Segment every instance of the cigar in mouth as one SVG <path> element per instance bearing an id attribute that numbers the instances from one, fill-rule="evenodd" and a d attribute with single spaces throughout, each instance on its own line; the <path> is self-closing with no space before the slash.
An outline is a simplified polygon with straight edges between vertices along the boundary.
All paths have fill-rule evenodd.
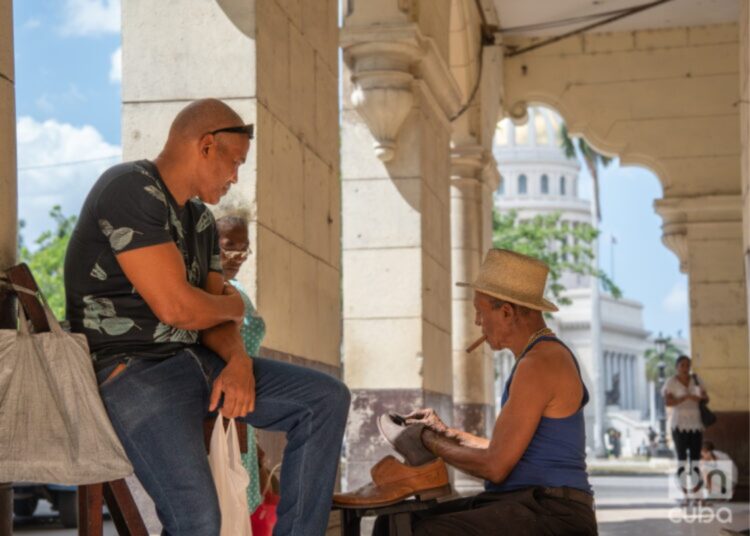
<path id="1" fill-rule="evenodd" d="M 487 340 L 487 337 L 483 335 L 483 336 L 478 339 L 472 343 L 469 347 L 467 347 L 465 351 L 468 353 L 472 352 L 483 343 Z"/>

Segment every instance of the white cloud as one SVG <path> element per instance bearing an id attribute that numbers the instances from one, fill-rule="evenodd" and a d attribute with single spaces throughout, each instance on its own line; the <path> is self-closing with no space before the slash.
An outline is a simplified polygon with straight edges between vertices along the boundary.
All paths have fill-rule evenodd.
<path id="1" fill-rule="evenodd" d="M 684 281 L 678 281 L 672 288 L 668 294 L 664 299 L 662 303 L 663 309 L 671 313 L 684 312 L 688 307 L 688 292 L 686 284 Z"/>
<path id="2" fill-rule="evenodd" d="M 63 21 L 60 29 L 63 35 L 78 36 L 93 36 L 111 33 L 119 33 L 121 29 L 121 15 L 120 0 L 65 0 L 63 11 Z"/>
<path id="3" fill-rule="evenodd" d="M 110 82 L 116 84 L 121 83 L 122 79 L 122 47 L 120 47 L 116 50 L 115 50 L 111 56 L 111 63 L 110 67 L 109 78 Z"/>
<path id="4" fill-rule="evenodd" d="M 39 122 L 32 118 L 24 116 L 19 119 L 17 125 L 18 155 L 19 217 L 27 223 L 23 234 L 28 245 L 44 231 L 52 227 L 48 214 L 53 205 L 61 205 L 64 215 L 78 214 L 81 205 L 90 188 L 102 171 L 120 160 L 121 147 L 108 143 L 94 126 L 86 125 L 79 127 L 54 120 Z"/>

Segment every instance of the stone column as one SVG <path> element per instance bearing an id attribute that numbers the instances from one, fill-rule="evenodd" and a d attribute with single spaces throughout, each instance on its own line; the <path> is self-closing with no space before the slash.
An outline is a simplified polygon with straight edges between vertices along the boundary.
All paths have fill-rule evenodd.
<path id="1" fill-rule="evenodd" d="M 491 197 L 499 181 L 499 174 L 491 154 L 481 146 L 473 145 L 454 148 L 451 164 L 451 237 L 453 280 L 452 293 L 453 330 L 452 335 L 453 389 L 453 423 L 455 427 L 482 437 L 490 437 L 495 419 L 494 394 L 494 354 L 485 344 L 470 354 L 464 350 L 481 335 L 481 331 L 475 324 L 475 311 L 473 305 L 474 290 L 455 286 L 455 282 L 469 282 L 476 278 L 482 258 L 486 251 L 484 237 L 486 231 L 483 224 L 483 201 L 487 196 Z M 456 488 L 460 491 L 474 491 L 482 485 L 473 478 L 461 473 L 456 475 Z"/>
<path id="2" fill-rule="evenodd" d="M 14 75 L 13 32 L 12 0 L 0 0 L 0 270 L 16 264 L 17 234 L 18 225 L 17 216 L 16 126 Z M 0 483 L 0 536 L 10 536 L 12 532 L 12 490 L 9 483 Z M 11 328 L 15 327 L 14 301 L 7 295 L 0 292 L 0 328 Z"/>
<path id="3" fill-rule="evenodd" d="M 154 157 L 164 141 L 172 118 L 185 104 L 197 98 L 219 97 L 237 110 L 245 120 L 256 124 L 256 137 L 230 196 L 237 196 L 251 211 L 250 240 L 253 253 L 238 276 L 267 323 L 264 353 L 300 364 L 312 364 L 337 375 L 340 363 L 341 324 L 340 319 L 340 199 L 338 127 L 337 1 L 329 0 L 291 4 L 237 0 L 186 0 L 181 3 L 134 0 L 123 3 L 123 150 L 126 159 Z"/>
<path id="4" fill-rule="evenodd" d="M 361 1 L 349 4 L 354 10 L 347 13 L 341 38 L 345 61 L 342 124 L 344 347 L 345 380 L 353 393 L 353 404 L 347 429 L 344 489 L 351 489 L 370 480 L 369 469 L 384 455 L 392 452 L 380 438 L 374 420 L 388 410 L 404 412 L 423 406 L 433 406 L 446 421 L 452 421 L 450 196 L 450 126 L 448 119 L 460 106 L 458 90 L 448 70 L 441 28 L 431 27 L 401 1 Z"/>
<path id="5" fill-rule="evenodd" d="M 602 367 L 603 372 L 601 380 L 603 382 L 605 391 L 611 389 L 611 383 L 610 379 L 611 375 L 611 371 L 610 356 L 609 351 L 604 350 L 602 360 Z"/>
<path id="6" fill-rule="evenodd" d="M 490 155 L 480 146 L 457 147 L 453 152 L 451 170 L 451 237 L 453 282 L 472 281 L 476 278 L 485 251 L 483 238 L 482 207 L 486 181 L 490 183 L 488 189 L 494 192 L 500 177 L 495 167 Z M 452 332 L 454 425 L 459 428 L 487 438 L 494 420 L 494 405 L 486 378 L 493 375 L 492 352 L 485 352 L 484 345 L 469 355 L 464 350 L 481 335 L 481 330 L 474 324 L 473 290 L 452 286 L 453 334 Z"/>
<path id="7" fill-rule="evenodd" d="M 268 326 L 260 355 L 340 375 L 341 321 L 341 190 L 339 167 L 338 88 L 338 1 L 290 2 L 239 0 L 183 0 L 179 2 L 153 2 L 149 0 L 123 1 L 123 148 L 125 159 L 152 158 L 158 154 L 175 114 L 191 100 L 209 97 L 219 98 L 237 110 L 245 121 L 256 125 L 256 137 L 230 196 L 236 196 L 250 211 L 250 244 L 253 252 L 238 276 Z M 262 432 L 258 437 L 272 464 L 279 461 L 284 440 L 280 435 Z"/>
<path id="8" fill-rule="evenodd" d="M 656 206 L 664 220 L 664 242 L 680 256 L 681 267 L 688 272 L 689 279 L 691 338 L 693 368 L 702 380 L 711 398 L 711 406 L 718 416 L 718 422 L 706 431 L 705 438 L 713 440 L 737 462 L 740 472 L 737 496 L 746 500 L 748 492 L 748 443 L 749 425 L 748 355 L 747 292 L 743 256 L 742 201 L 740 196 L 721 195 L 683 198 L 669 198 L 658 201 Z"/>
<path id="9" fill-rule="evenodd" d="M 743 207 L 743 233 L 746 280 L 750 282 L 750 3 L 744 0 L 741 4 L 740 15 L 740 98 L 739 102 L 741 130 L 741 164 Z M 750 317 L 750 284 L 747 288 L 748 302 L 748 317 Z M 750 346 L 750 339 L 747 344 Z"/>

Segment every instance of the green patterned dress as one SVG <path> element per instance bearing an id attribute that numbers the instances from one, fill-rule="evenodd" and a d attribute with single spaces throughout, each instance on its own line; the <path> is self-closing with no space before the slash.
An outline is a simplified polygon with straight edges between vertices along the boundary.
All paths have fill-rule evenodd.
<path id="1" fill-rule="evenodd" d="M 257 355 L 266 331 L 265 321 L 258 313 L 244 289 L 238 281 L 233 279 L 231 283 L 238 291 L 243 300 L 245 307 L 245 317 L 240 330 L 247 353 L 251 356 Z M 250 477 L 250 483 L 247 489 L 248 504 L 250 513 L 253 513 L 262 501 L 260 490 L 260 483 L 256 441 L 254 427 L 247 425 L 247 436 L 248 452 L 242 455 L 242 462 Z"/>

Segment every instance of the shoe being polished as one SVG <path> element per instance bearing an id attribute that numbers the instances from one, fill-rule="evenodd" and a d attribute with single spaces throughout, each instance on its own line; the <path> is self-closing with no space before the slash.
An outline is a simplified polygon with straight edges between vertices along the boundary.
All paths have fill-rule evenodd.
<path id="1" fill-rule="evenodd" d="M 436 456 L 423 445 L 421 438 L 421 434 L 424 428 L 424 424 L 418 424 L 406 425 L 402 416 L 392 413 L 380 415 L 376 422 L 380 433 L 393 448 L 397 452 L 403 456 L 408 464 L 412 466 L 420 466 L 435 460 Z"/>
<path id="2" fill-rule="evenodd" d="M 356 490 L 348 493 L 334 494 L 333 501 L 334 506 L 345 508 L 378 507 L 390 505 L 412 496 L 416 496 L 421 500 L 428 500 L 446 496 L 451 493 L 447 469 L 442 459 L 437 459 L 426 464 L 414 467 L 406 465 L 398 461 L 394 456 L 388 455 L 377 463 L 371 470 L 372 481 Z"/>

